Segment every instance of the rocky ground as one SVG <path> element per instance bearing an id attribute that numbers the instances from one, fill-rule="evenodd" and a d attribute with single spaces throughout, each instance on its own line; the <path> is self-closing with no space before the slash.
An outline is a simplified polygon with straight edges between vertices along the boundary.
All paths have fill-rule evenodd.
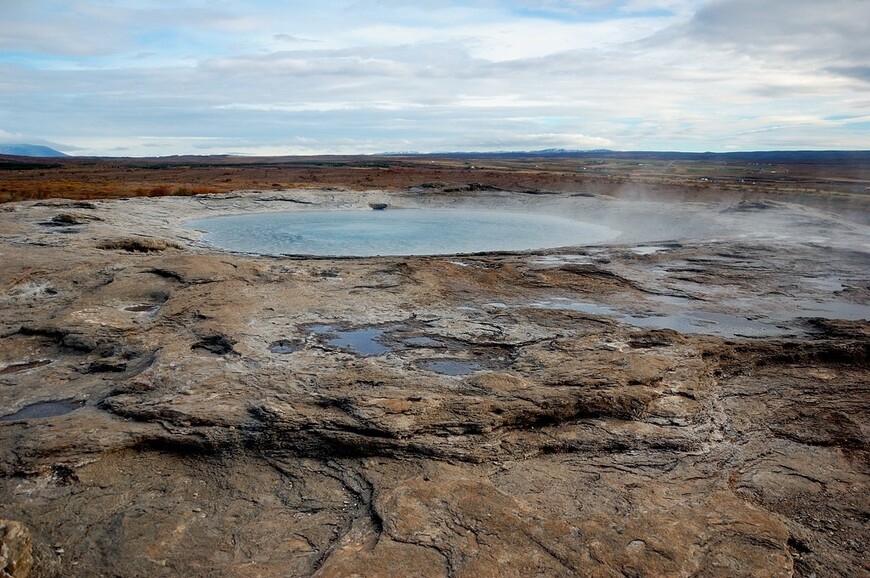
<path id="1" fill-rule="evenodd" d="M 14 203 L 0 209 L 0 567 L 10 576 L 719 576 L 870 576 L 868 516 L 870 240 L 866 227 L 796 207 L 766 203 L 661 205 L 583 197 L 432 190 L 400 193 L 298 190 L 199 197 L 84 202 L 58 201 Z M 316 259 L 252 256 L 215 251 L 182 221 L 213 214 L 308 208 L 366 208 L 371 201 L 398 206 L 501 206 L 584 211 L 614 225 L 632 210 L 658 225 L 636 221 L 614 245 L 527 253 L 410 258 Z"/>

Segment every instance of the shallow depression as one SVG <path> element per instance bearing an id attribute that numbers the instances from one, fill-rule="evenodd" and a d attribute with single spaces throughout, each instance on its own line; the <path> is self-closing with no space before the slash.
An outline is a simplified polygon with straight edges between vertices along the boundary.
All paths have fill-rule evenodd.
<path id="1" fill-rule="evenodd" d="M 185 226 L 206 232 L 203 241 L 223 249 L 248 253 L 279 255 L 339 256 L 426 255 L 528 250 L 601 243 L 616 238 L 620 232 L 605 226 L 557 216 L 500 211 L 403 209 L 378 211 L 317 211 L 253 214 L 217 217 L 190 221 Z"/>
<path id="2" fill-rule="evenodd" d="M 72 400 L 49 400 L 51 401 L 38 402 L 24 407 L 18 411 L 12 414 L 0 416 L 0 421 L 12 421 L 54 417 L 64 415 L 82 407 L 83 403 Z"/>

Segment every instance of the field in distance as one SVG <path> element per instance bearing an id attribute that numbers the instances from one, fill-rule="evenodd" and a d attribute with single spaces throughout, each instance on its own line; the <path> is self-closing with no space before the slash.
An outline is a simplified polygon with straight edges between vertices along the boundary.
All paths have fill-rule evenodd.
<path id="1" fill-rule="evenodd" d="M 152 158 L 33 158 L 0 156 L 0 202 L 55 198 L 82 200 L 138 196 L 197 195 L 243 190 L 279 190 L 303 187 L 403 190 L 410 188 L 473 191 L 477 188 L 510 190 L 538 194 L 568 192 L 693 200 L 767 198 L 805 203 L 821 208 L 846 207 L 849 212 L 867 214 L 870 204 L 870 151 L 717 153 L 595 152 L 475 153 L 417 155 L 269 157 L 187 156 Z"/>

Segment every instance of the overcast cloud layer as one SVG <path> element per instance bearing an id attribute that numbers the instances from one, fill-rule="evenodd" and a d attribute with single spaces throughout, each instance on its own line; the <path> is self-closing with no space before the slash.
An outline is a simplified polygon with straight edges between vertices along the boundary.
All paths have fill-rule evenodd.
<path id="1" fill-rule="evenodd" d="M 0 141 L 48 144 L 71 154 L 135 156 L 236 153 L 257 154 L 367 153 L 391 151 L 525 150 L 548 148 L 646 150 L 870 149 L 870 0 L 338 0 L 298 1 L 156 0 L 4 0 L 0 26 Z"/>

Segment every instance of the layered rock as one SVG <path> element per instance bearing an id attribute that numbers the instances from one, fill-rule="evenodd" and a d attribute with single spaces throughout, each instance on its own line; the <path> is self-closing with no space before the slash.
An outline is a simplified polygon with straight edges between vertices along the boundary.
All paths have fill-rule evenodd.
<path id="1" fill-rule="evenodd" d="M 867 574 L 868 322 L 804 318 L 796 308 L 860 312 L 868 304 L 867 253 L 840 244 L 721 241 L 674 242 L 651 249 L 626 246 L 491 256 L 342 259 L 261 258 L 210 251 L 179 225 L 179 214 L 248 210 L 268 204 L 254 196 L 102 202 L 75 211 L 76 221 L 52 219 L 72 208 L 19 204 L 2 214 L 0 348 L 0 449 L 0 517 L 18 521 L 6 552 L 26 552 L 28 531 L 35 543 L 33 576 L 268 576 L 859 576 Z M 331 204 L 366 208 L 371 196 L 331 193 Z M 296 191 L 293 198 L 324 205 L 321 193 Z M 26 555 L 6 555 L 19 575 L 24 575 Z"/>

